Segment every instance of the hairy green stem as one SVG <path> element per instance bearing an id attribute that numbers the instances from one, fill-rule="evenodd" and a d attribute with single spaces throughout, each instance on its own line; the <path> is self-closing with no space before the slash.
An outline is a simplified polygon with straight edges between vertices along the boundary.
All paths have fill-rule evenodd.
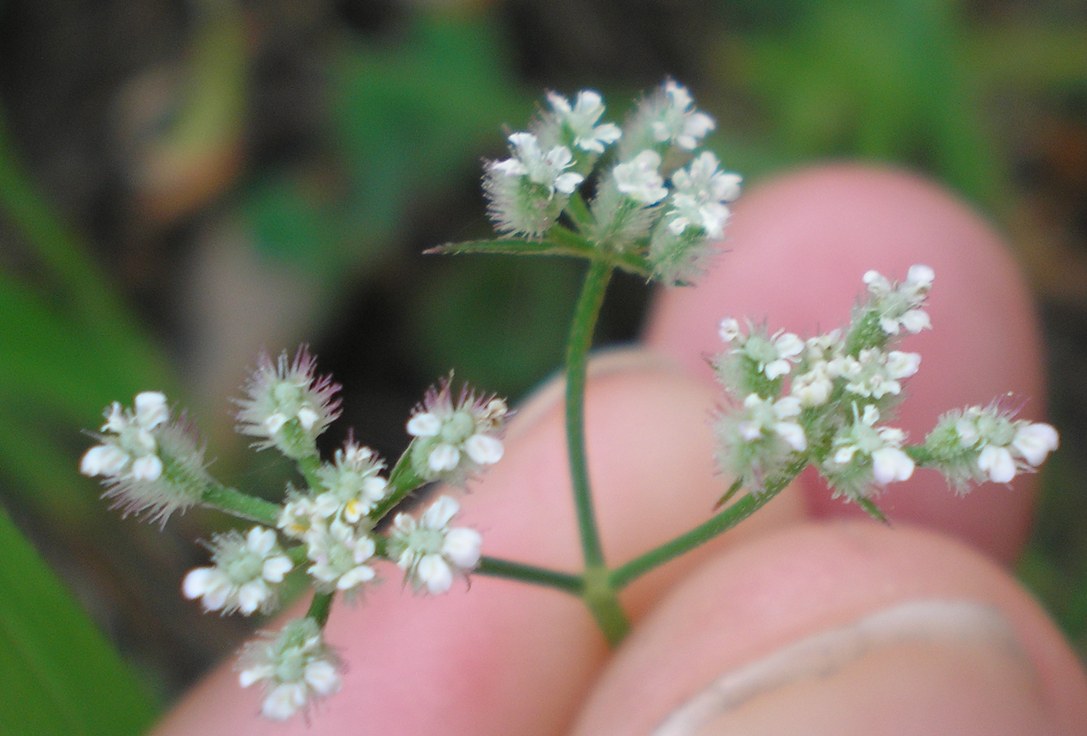
<path id="1" fill-rule="evenodd" d="M 375 522 L 379 521 L 389 513 L 410 493 L 425 484 L 426 480 L 418 475 L 412 466 L 411 457 L 413 446 L 411 443 L 401 456 L 389 474 L 388 482 L 390 490 L 388 495 L 376 504 L 370 514 L 371 519 Z"/>
<path id="2" fill-rule="evenodd" d="M 319 626 L 323 629 L 327 623 L 334 597 L 334 593 L 324 593 L 316 592 L 313 597 L 306 615 L 316 621 Z"/>
<path id="3" fill-rule="evenodd" d="M 257 522 L 272 527 L 276 526 L 282 508 L 276 504 L 217 483 L 212 483 L 204 491 L 201 498 L 202 503 L 234 516 Z"/>
<path id="4" fill-rule="evenodd" d="M 750 493 L 698 526 L 616 568 L 611 572 L 609 582 L 615 589 L 620 589 L 645 573 L 705 543 L 738 524 L 766 504 L 791 483 L 805 466 L 804 462 L 797 462 L 787 468 L 783 474 L 771 482 L 767 488 L 757 493 Z"/>
<path id="5" fill-rule="evenodd" d="M 609 582 L 594 511 L 586 457 L 584 404 L 589 350 L 606 289 L 614 269 L 611 265 L 594 261 L 590 265 L 575 311 L 567 347 L 566 362 L 565 415 L 568 459 L 583 556 L 585 563 L 585 586 L 582 597 L 605 635 L 613 645 L 621 640 L 630 626 L 619 603 L 616 590 Z"/>
<path id="6" fill-rule="evenodd" d="M 474 572 L 478 574 L 507 579 L 554 588 L 577 596 L 581 596 L 584 586 L 584 582 L 581 576 L 571 574 L 540 567 L 512 561 L 484 556 Z"/>

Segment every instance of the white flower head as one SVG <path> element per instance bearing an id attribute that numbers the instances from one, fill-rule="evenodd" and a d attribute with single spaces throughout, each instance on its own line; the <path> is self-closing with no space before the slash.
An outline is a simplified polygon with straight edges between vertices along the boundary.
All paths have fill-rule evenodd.
<path id="1" fill-rule="evenodd" d="M 267 612 L 273 609 L 277 602 L 276 588 L 294 565 L 277 544 L 275 531 L 255 525 L 245 536 L 236 531 L 215 535 L 211 547 L 213 565 L 193 569 L 185 576 L 182 587 L 185 597 L 192 599 L 201 598 L 205 611 L 240 612 L 246 616 L 258 611 Z"/>
<path id="2" fill-rule="evenodd" d="M 396 515 L 388 543 L 389 554 L 405 572 L 405 582 L 411 585 L 415 592 L 425 591 L 433 596 L 449 591 L 455 577 L 466 577 L 480 560 L 481 535 L 473 529 L 462 527 L 450 527 L 449 524 L 459 510 L 457 502 L 449 496 L 442 496 L 423 512 L 418 521 L 403 512 Z"/>
<path id="3" fill-rule="evenodd" d="M 470 476 L 500 460 L 504 451 L 502 440 L 506 421 L 511 414 L 505 401 L 493 395 L 489 396 L 478 395 L 465 385 L 455 401 L 452 394 L 450 376 L 428 390 L 407 423 L 407 432 L 415 438 L 411 447 L 413 469 L 424 480 L 440 479 L 455 483 L 462 483 Z"/>
<path id="4" fill-rule="evenodd" d="M 752 393 L 745 398 L 741 407 L 721 413 L 714 425 L 718 441 L 717 462 L 722 473 L 741 480 L 743 484 L 755 492 L 763 490 L 765 480 L 782 470 L 800 454 L 808 450 L 807 436 L 799 420 L 802 405 L 795 397 L 788 396 L 775 400 Z"/>
<path id="5" fill-rule="evenodd" d="M 369 563 L 376 553 L 376 544 L 368 532 L 334 518 L 329 524 L 315 523 L 306 534 L 307 555 L 313 564 L 306 570 L 317 582 L 317 589 L 327 592 L 338 591 L 346 593 L 348 601 L 355 596 L 363 583 L 373 581 L 377 575 Z"/>
<path id="6" fill-rule="evenodd" d="M 126 515 L 132 513 L 163 524 L 174 511 L 186 509 L 199 502 L 209 479 L 205 470 L 204 451 L 192 426 L 182 414 L 172 420 L 163 393 L 152 391 L 136 394 L 133 409 L 128 409 L 115 402 L 106 409 L 98 445 L 90 448 L 80 460 L 80 473 L 92 477 L 100 477 L 106 489 L 103 495 Z"/>
<path id="7" fill-rule="evenodd" d="M 106 420 L 102 427 L 101 443 L 87 451 L 81 460 L 80 471 L 89 477 L 102 476 L 108 478 L 128 478 L 139 481 L 155 481 L 161 476 L 163 468 L 161 459 L 157 456 L 158 446 L 154 432 L 170 419 L 165 394 L 155 391 L 137 393 L 134 400 L 134 410 L 125 409 L 119 402 L 112 403 L 105 412 Z"/>
<path id="8" fill-rule="evenodd" d="M 843 494 L 852 499 L 867 498 L 875 488 L 885 486 L 890 483 L 908 480 L 912 475 L 915 468 L 915 461 L 901 449 L 906 437 L 904 432 L 896 428 L 876 426 L 881 416 L 876 406 L 868 404 L 860 411 L 857 404 L 853 404 L 854 421 L 842 429 L 833 441 L 832 453 L 823 467 L 824 474 L 834 487 L 837 495 Z"/>
<path id="9" fill-rule="evenodd" d="M 864 348 L 856 357 L 842 356 L 829 362 L 828 367 L 834 375 L 847 379 L 846 390 L 858 396 L 866 398 L 880 399 L 887 395 L 898 396 L 902 390 L 901 381 L 915 374 L 919 369 L 921 357 L 919 354 L 896 351 L 885 352 L 877 348 Z"/>
<path id="10" fill-rule="evenodd" d="M 877 311 L 881 328 L 888 335 L 897 335 L 902 329 L 913 335 L 931 327 L 930 318 L 923 308 L 934 279 L 934 271 L 929 267 L 917 263 L 908 270 L 907 279 L 901 283 L 894 283 L 881 274 L 873 270 L 866 272 L 863 277 L 871 298 L 871 308 Z"/>
<path id="11" fill-rule="evenodd" d="M 669 208 L 665 215 L 667 226 L 674 234 L 680 235 L 690 228 L 697 228 L 707 238 L 718 239 L 723 236 L 724 227 L 730 216 L 730 210 L 726 203 L 734 201 L 740 194 L 741 177 L 736 174 L 718 171 L 719 162 L 713 153 L 705 151 L 693 160 L 688 167 L 676 171 L 672 176 L 673 191 Z"/>
<path id="12" fill-rule="evenodd" d="M 619 192 L 644 205 L 654 205 L 669 195 L 659 171 L 662 157 L 655 151 L 646 149 L 640 152 L 630 160 L 615 166 L 613 170 L 613 177 Z"/>
<path id="13" fill-rule="evenodd" d="M 334 651 L 325 643 L 321 629 L 313 619 L 307 617 L 288 622 L 279 633 L 266 633 L 259 639 L 246 646 L 238 666 L 240 685 L 245 688 L 257 683 L 263 683 L 262 715 L 272 720 L 283 721 L 300 712 L 306 715 L 314 702 L 337 692 L 342 686 L 342 663 Z"/>
<path id="14" fill-rule="evenodd" d="M 313 499 L 313 511 L 323 518 L 341 517 L 350 524 L 356 523 L 387 495 L 387 480 L 379 474 L 385 468 L 384 464 L 371 449 L 348 440 L 342 448 L 335 450 L 334 463 L 322 465 L 317 474 L 324 490 Z"/>
<path id="15" fill-rule="evenodd" d="M 693 100 L 687 89 L 672 80 L 667 80 L 663 87 L 663 95 L 651 124 L 652 133 L 658 143 L 673 143 L 684 150 L 694 150 L 708 133 L 716 127 L 715 121 L 708 115 L 694 108 Z"/>
<path id="16" fill-rule="evenodd" d="M 1013 419 L 1013 412 L 1004 410 L 995 404 L 984 408 L 975 406 L 944 415 L 926 441 L 926 447 L 941 461 L 941 468 L 953 483 L 960 488 L 966 479 L 978 482 L 986 480 L 997 483 L 1010 483 L 1019 473 L 1030 472 L 1043 463 L 1050 453 L 1059 447 L 1059 436 L 1055 428 L 1048 424 Z"/>
<path id="17" fill-rule="evenodd" d="M 235 401 L 239 408 L 237 416 L 239 432 L 260 439 L 253 445 L 259 449 L 275 448 L 288 457 L 295 459 L 315 454 L 315 440 L 340 413 L 340 403 L 337 394 L 340 388 L 329 376 L 316 377 L 316 362 L 306 346 L 301 346 L 297 351 L 292 362 L 284 350 L 275 362 L 264 352 L 259 358 L 257 367 L 250 376 L 244 388 L 246 396 Z"/>
<path id="18" fill-rule="evenodd" d="M 805 343 L 796 334 L 783 331 L 768 334 L 764 328 L 754 328 L 749 325 L 746 335 L 735 319 L 729 318 L 722 321 L 719 326 L 719 335 L 728 347 L 714 362 L 720 381 L 731 390 L 740 389 L 737 393 L 744 394 L 754 392 L 761 393 L 772 383 L 789 374 L 805 349 Z"/>
<path id="19" fill-rule="evenodd" d="M 580 174 L 567 170 L 575 164 L 573 155 L 567 147 L 559 145 L 543 150 L 537 137 L 533 133 L 519 132 L 508 136 L 512 157 L 503 160 L 487 162 L 485 169 L 484 191 L 488 201 L 488 212 L 499 232 L 536 237 L 547 231 L 558 217 L 569 197 L 585 178 Z"/>
<path id="20" fill-rule="evenodd" d="M 597 125 L 605 109 L 601 95 L 593 90 L 583 90 L 578 92 L 573 107 L 564 96 L 554 93 L 548 93 L 548 99 L 557 122 L 567 133 L 573 146 L 584 151 L 598 154 L 603 152 L 606 146 L 616 142 L 621 136 L 621 130 L 611 122 Z"/>

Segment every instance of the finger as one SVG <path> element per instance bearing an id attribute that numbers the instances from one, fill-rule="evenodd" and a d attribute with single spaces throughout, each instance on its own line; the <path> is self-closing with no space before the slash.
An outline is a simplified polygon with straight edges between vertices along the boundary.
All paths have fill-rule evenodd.
<path id="1" fill-rule="evenodd" d="M 1023 416 L 1037 418 L 1042 413 L 1043 393 L 1040 341 L 1030 299 L 1006 246 L 978 216 L 942 190 L 915 177 L 887 170 L 838 165 L 799 172 L 755 188 L 737 203 L 724 254 L 696 288 L 668 291 L 657 302 L 646 333 L 647 344 L 677 358 L 704 379 L 711 378 L 704 356 L 720 351 L 716 325 L 723 316 L 766 320 L 769 327 L 810 335 L 845 324 L 862 286 L 861 275 L 871 268 L 893 279 L 902 279 L 911 264 L 924 263 L 934 268 L 936 276 L 928 310 L 935 329 L 903 340 L 903 349 L 922 354 L 921 370 L 906 386 L 907 397 L 894 423 L 918 442 L 944 411 L 969 404 L 985 404 L 1012 391 L 1011 405 L 1024 404 Z M 1013 559 L 1026 539 L 1035 485 L 1029 477 L 1013 482 L 1014 493 L 997 486 L 983 487 L 964 499 L 955 498 L 935 472 L 917 472 L 911 481 L 892 485 L 879 503 L 892 520 L 915 522 L 953 534 L 1002 560 Z M 834 500 L 813 474 L 805 484 L 811 511 L 818 516 L 860 514 L 855 508 Z"/>
<path id="2" fill-rule="evenodd" d="M 312 714 L 324 733 L 355 732 L 363 722 L 369 732 L 406 734 L 510 734 L 551 734 L 563 732 L 607 654 L 605 642 L 580 600 L 566 593 L 475 575 L 470 592 L 459 588 L 440 598 L 415 600 L 401 589 L 396 568 L 385 567 L 386 581 L 353 607 L 336 605 L 326 635 L 350 665 L 341 692 Z M 589 464 L 607 558 L 618 563 L 707 519 L 725 484 L 713 469 L 708 415 L 713 399 L 706 385 L 641 354 L 629 353 L 596 363 L 590 379 L 586 404 Z M 457 523 L 474 526 L 483 533 L 485 554 L 562 570 L 579 571 L 582 563 L 567 468 L 561 392 L 551 386 L 525 407 L 509 430 L 505 457 L 464 497 Z M 259 695 L 238 691 L 233 672 L 225 667 L 200 686 L 168 720 L 160 733 L 196 733 L 213 727 L 223 733 L 307 733 L 305 723 L 269 724 L 258 720 Z M 635 616 L 648 608 L 695 560 L 676 560 L 633 585 L 624 598 Z M 772 525 L 800 518 L 799 503 L 786 495 L 716 546 L 722 548 Z"/>
<path id="3" fill-rule="evenodd" d="M 643 734 L 674 736 L 781 733 L 913 735 L 1078 734 L 1087 720 L 1087 681 L 1074 655 L 1030 597 L 1003 572 L 971 549 L 926 531 L 904 528 L 896 530 L 854 522 L 803 525 L 719 555 L 700 568 L 655 609 L 610 664 L 573 732 L 580 735 Z"/>

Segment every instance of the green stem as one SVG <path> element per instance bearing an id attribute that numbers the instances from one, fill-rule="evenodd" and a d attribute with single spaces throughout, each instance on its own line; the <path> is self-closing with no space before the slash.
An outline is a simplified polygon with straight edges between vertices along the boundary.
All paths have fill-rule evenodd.
<path id="1" fill-rule="evenodd" d="M 276 526 L 281 510 L 280 506 L 271 502 L 244 493 L 235 489 L 214 482 L 206 488 L 202 495 L 201 502 L 205 505 L 213 507 L 228 514 L 260 523 L 272 527 Z"/>
<path id="2" fill-rule="evenodd" d="M 587 568 L 602 567 L 604 561 L 593 506 L 587 466 L 584 431 L 584 398 L 587 373 L 588 356 L 596 323 L 607 286 L 613 271 L 609 265 L 593 261 L 590 266 L 576 307 L 568 342 L 566 358 L 565 415 L 568 457 L 583 556 Z"/>
<path id="3" fill-rule="evenodd" d="M 323 630 L 330 614 L 334 593 L 315 593 L 312 599 L 306 615 L 310 618 L 314 619 Z"/>
<path id="4" fill-rule="evenodd" d="M 620 589 L 647 572 L 703 544 L 738 524 L 766 504 L 791 483 L 804 467 L 804 463 L 796 462 L 764 490 L 758 493 L 750 493 L 693 529 L 622 565 L 611 572 L 609 581 L 616 589 Z"/>
<path id="5" fill-rule="evenodd" d="M 413 442 L 403 453 L 390 473 L 388 481 L 390 491 L 388 495 L 374 506 L 369 515 L 375 523 L 383 518 L 389 513 L 410 493 L 425 484 L 426 480 L 418 475 L 412 466 L 411 455 L 414 444 Z"/>
<path id="6" fill-rule="evenodd" d="M 554 588 L 577 596 L 581 596 L 584 586 L 584 581 L 580 576 L 517 562 L 484 556 L 480 561 L 479 565 L 474 572 L 482 575 L 513 580 Z"/>
<path id="7" fill-rule="evenodd" d="M 614 645 L 624 637 L 630 626 L 619 602 L 616 589 L 611 583 L 605 563 L 594 511 L 586 457 L 584 405 L 589 350 L 606 289 L 614 269 L 610 264 L 594 261 L 590 265 L 575 311 L 567 347 L 566 361 L 565 412 L 568 459 L 585 569 L 583 599 L 609 642 Z"/>

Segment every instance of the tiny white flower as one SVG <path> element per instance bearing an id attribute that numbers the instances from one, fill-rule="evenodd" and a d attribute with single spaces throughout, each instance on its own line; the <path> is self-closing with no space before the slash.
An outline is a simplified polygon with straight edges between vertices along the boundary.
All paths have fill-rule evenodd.
<path id="1" fill-rule="evenodd" d="M 686 168 L 676 171 L 671 178 L 674 188 L 670 207 L 665 217 L 672 232 L 678 235 L 690 227 L 700 228 L 708 238 L 718 239 L 723 236 L 724 226 L 730 216 L 730 210 L 726 203 L 733 201 L 739 196 L 741 179 L 738 175 L 719 171 L 717 158 L 711 152 L 703 152 Z"/>
<path id="2" fill-rule="evenodd" d="M 305 715 L 314 702 L 337 692 L 342 686 L 342 665 L 339 658 L 325 642 L 320 627 L 312 618 L 305 618 L 289 621 L 278 634 L 268 633 L 258 640 L 246 646 L 239 664 L 239 682 L 243 688 L 259 683 L 265 684 L 261 710 L 263 716 L 272 720 L 283 721 L 300 712 Z"/>
<path id="3" fill-rule="evenodd" d="M 644 205 L 654 205 L 669 195 L 659 171 L 661 156 L 652 150 L 643 150 L 630 160 L 614 166 L 613 175 L 618 190 L 632 199 Z"/>
<path id="4" fill-rule="evenodd" d="M 855 499 L 870 496 L 872 484 L 884 486 L 890 483 L 908 480 L 915 470 L 915 461 L 900 448 L 906 439 L 905 433 L 898 428 L 876 426 L 881 416 L 876 406 L 867 403 L 861 411 L 855 403 L 853 409 L 853 422 L 842 430 L 833 442 L 833 453 L 823 469 L 825 475 L 837 491 Z"/>
<path id="5" fill-rule="evenodd" d="M 716 127 L 713 118 L 693 108 L 693 101 L 687 89 L 670 79 L 665 84 L 663 89 L 665 102 L 651 126 L 654 137 L 660 143 L 673 142 L 681 148 L 688 150 L 695 149 L 703 137 Z"/>
<path id="6" fill-rule="evenodd" d="M 199 502 L 203 491 L 209 481 L 204 466 L 203 451 L 190 424 L 181 416 L 171 421 L 165 397 L 161 392 L 149 391 L 136 394 L 133 409 L 128 409 L 115 402 L 106 409 L 98 445 L 87 450 L 80 460 L 80 473 L 92 477 L 100 477 L 106 489 L 104 497 L 114 499 L 114 506 L 121 508 L 125 514 L 136 513 L 163 523 L 176 510 L 183 510 Z"/>
<path id="7" fill-rule="evenodd" d="M 244 434 L 259 438 L 254 446 L 260 449 L 275 448 L 288 457 L 296 459 L 316 453 L 316 439 L 339 414 L 340 403 L 336 395 L 340 388 L 329 376 L 320 377 L 316 376 L 316 362 L 306 346 L 300 346 L 292 361 L 284 351 L 275 362 L 266 354 L 260 354 L 257 367 L 251 374 L 245 386 L 246 397 L 235 401 L 238 406 L 238 429 Z"/>
<path id="8" fill-rule="evenodd" d="M 349 523 L 355 524 L 387 495 L 387 480 L 378 474 L 384 469 L 384 464 L 371 449 L 349 440 L 342 448 L 335 450 L 334 463 L 322 465 L 317 474 L 322 486 L 325 490 L 313 499 L 314 511 L 323 518 L 340 516 Z"/>
<path id="9" fill-rule="evenodd" d="M 604 151 L 605 146 L 615 142 L 621 137 L 621 131 L 616 125 L 609 123 L 597 124 L 605 109 L 602 98 L 597 92 L 590 90 L 583 90 L 578 92 L 573 108 L 563 96 L 553 93 L 548 94 L 548 99 L 559 122 L 567 128 L 573 137 L 573 145 L 582 150 L 599 154 Z"/>
<path id="10" fill-rule="evenodd" d="M 449 523 L 460 509 L 458 503 L 449 496 L 442 496 L 423 513 L 418 521 L 403 512 L 396 515 L 388 543 L 389 554 L 405 572 L 406 580 L 417 593 L 423 590 L 433 595 L 442 594 L 449 590 L 456 575 L 465 577 L 479 563 L 482 538 L 476 530 L 462 527 L 450 528 Z"/>
<path id="11" fill-rule="evenodd" d="M 211 544 L 213 565 L 194 569 L 185 576 L 182 587 L 185 597 L 192 599 L 200 598 L 206 611 L 240 612 L 245 615 L 273 609 L 277 601 L 275 586 L 281 582 L 294 565 L 277 544 L 275 531 L 258 526 L 252 528 L 244 537 L 236 531 L 215 536 Z"/>
<path id="12" fill-rule="evenodd" d="M 531 133 L 520 132 L 511 134 L 508 138 L 514 157 L 490 164 L 493 170 L 510 177 L 524 177 L 533 183 L 542 186 L 548 193 L 548 197 L 553 196 L 556 191 L 563 194 L 571 194 L 583 180 L 583 175 L 564 171 L 573 165 L 573 156 L 569 149 L 564 146 L 555 146 L 545 152 L 540 147 L 537 137 Z"/>
<path id="13" fill-rule="evenodd" d="M 1035 467 L 1040 466 L 1045 460 L 1049 453 L 1057 449 L 1059 445 L 1059 437 L 1055 428 L 1045 423 L 1022 423 L 1017 429 L 1012 442 L 1012 448 L 1029 464 Z"/>
<path id="14" fill-rule="evenodd" d="M 931 328 L 930 318 L 922 308 L 926 300 L 934 279 L 934 272 L 930 267 L 918 264 L 909 269 L 906 281 L 900 284 L 893 283 L 887 278 L 875 271 L 867 271 L 862 278 L 872 297 L 872 307 L 877 310 L 881 327 L 887 335 L 896 335 L 903 329 L 912 334 Z"/>
<path id="15" fill-rule="evenodd" d="M 306 534 L 307 556 L 313 563 L 307 570 L 308 574 L 316 580 L 319 588 L 327 592 L 334 590 L 349 593 L 349 599 L 357 593 L 361 585 L 376 579 L 376 573 L 369 563 L 376 552 L 376 544 L 369 534 L 338 519 L 334 519 L 328 524 L 314 524 Z"/>
<path id="16" fill-rule="evenodd" d="M 423 479 L 430 480 L 441 479 L 462 484 L 469 476 L 501 460 L 504 450 L 501 439 L 506 421 L 510 413 L 505 401 L 493 396 L 487 397 L 479 396 L 465 387 L 455 401 L 452 395 L 451 382 L 448 378 L 427 391 L 423 401 L 416 409 L 407 423 L 407 432 L 415 437 L 411 450 L 412 467 Z"/>

